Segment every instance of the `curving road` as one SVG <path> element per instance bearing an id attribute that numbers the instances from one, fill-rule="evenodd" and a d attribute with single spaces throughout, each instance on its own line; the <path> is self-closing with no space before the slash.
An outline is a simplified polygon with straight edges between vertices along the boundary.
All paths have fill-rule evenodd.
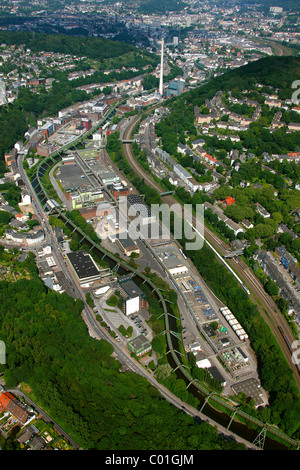
<path id="1" fill-rule="evenodd" d="M 283 338 L 279 332 L 278 327 L 281 326 L 291 344 L 295 339 L 291 331 L 287 322 L 281 313 L 273 299 L 266 293 L 261 283 L 250 268 L 239 258 L 237 259 L 225 259 L 228 264 L 236 273 L 249 289 L 251 300 L 257 305 L 258 309 L 268 325 L 281 348 L 286 359 L 293 372 L 297 384 L 300 391 L 300 376 L 297 367 L 292 361 L 291 353 Z M 123 143 L 123 150 L 128 162 L 136 175 L 143 179 L 151 187 L 155 189 L 160 193 L 165 191 L 159 184 L 154 181 L 149 173 L 138 163 L 133 154 L 130 143 Z M 218 236 L 205 226 L 205 239 L 223 256 L 227 254 L 231 251 L 230 247 L 223 242 Z M 140 115 L 130 122 L 123 135 L 123 140 L 130 140 L 134 128 L 140 117 Z M 179 202 L 171 195 L 162 197 L 163 202 L 171 206 Z"/>

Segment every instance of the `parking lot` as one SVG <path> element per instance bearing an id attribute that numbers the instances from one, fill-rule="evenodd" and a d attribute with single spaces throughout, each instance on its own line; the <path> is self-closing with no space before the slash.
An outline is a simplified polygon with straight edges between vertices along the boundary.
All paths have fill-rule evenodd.
<path id="1" fill-rule="evenodd" d="M 102 318 L 109 326 L 118 336 L 123 337 L 118 329 L 122 324 L 126 331 L 130 325 L 133 329 L 133 332 L 131 338 L 133 338 L 141 334 L 143 334 L 150 342 L 152 339 L 152 331 L 148 325 L 146 321 L 149 317 L 149 313 L 146 311 L 141 311 L 137 313 L 127 316 L 116 306 L 112 307 L 106 303 L 114 288 L 112 285 L 110 290 L 99 299 L 94 298 L 95 308 L 95 312 L 99 314 Z M 126 337 L 122 339 L 126 341 Z"/>

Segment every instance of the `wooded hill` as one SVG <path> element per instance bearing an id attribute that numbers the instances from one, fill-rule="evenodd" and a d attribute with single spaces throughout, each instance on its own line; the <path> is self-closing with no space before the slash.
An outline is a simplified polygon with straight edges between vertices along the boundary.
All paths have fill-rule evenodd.
<path id="1" fill-rule="evenodd" d="M 23 45 L 27 48 L 36 53 L 41 51 L 62 53 L 77 56 L 84 56 L 101 61 L 105 59 L 121 56 L 129 52 L 135 52 L 139 55 L 146 56 L 151 60 L 154 56 L 147 51 L 141 50 L 134 46 L 117 41 L 110 40 L 103 38 L 99 38 L 83 36 L 70 36 L 62 34 L 48 34 L 42 33 L 20 32 L 0 31 L 0 43 L 4 43 L 8 45 L 14 45 L 18 46 Z"/>

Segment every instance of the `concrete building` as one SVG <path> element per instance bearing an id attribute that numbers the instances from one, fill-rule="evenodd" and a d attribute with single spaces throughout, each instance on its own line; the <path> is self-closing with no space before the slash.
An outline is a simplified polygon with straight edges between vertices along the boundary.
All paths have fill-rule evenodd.
<path id="1" fill-rule="evenodd" d="M 114 240 L 127 257 L 128 256 L 129 256 L 133 253 L 139 254 L 140 252 L 139 248 L 135 241 L 131 239 L 128 235 L 129 234 L 117 234 Z"/>
<path id="2" fill-rule="evenodd" d="M 46 142 L 41 142 L 37 144 L 37 153 L 38 155 L 48 157 L 55 153 L 57 150 L 58 152 L 59 147 L 58 145 L 50 142 L 48 142 L 44 141 Z"/>
<path id="3" fill-rule="evenodd" d="M 107 202 L 102 202 L 98 203 L 95 203 L 91 205 L 82 205 L 84 206 L 78 209 L 81 215 L 87 220 L 92 222 L 96 222 L 100 221 L 104 217 L 110 216 L 112 213 L 112 206 Z"/>
<path id="4" fill-rule="evenodd" d="M 113 171 L 108 171 L 104 170 L 106 171 L 101 171 L 97 172 L 99 177 L 101 178 L 102 182 L 105 186 L 111 185 L 117 183 L 119 183 L 120 179 L 118 175 Z"/>
<path id="5" fill-rule="evenodd" d="M 129 196 L 132 192 L 132 188 L 120 182 L 121 183 L 116 183 L 111 185 L 107 185 L 108 190 L 112 193 L 113 197 L 118 200 L 120 196 Z"/>
<path id="6" fill-rule="evenodd" d="M 75 192 L 69 194 L 69 199 L 71 203 L 73 209 L 77 209 L 82 208 L 87 205 L 94 205 L 94 203 L 104 201 L 104 197 L 103 192 L 101 189 L 93 189 L 87 190 L 79 189 Z"/>
<path id="7" fill-rule="evenodd" d="M 190 178 L 191 180 L 192 176 L 182 165 L 178 164 L 177 163 L 174 167 L 174 171 L 182 181 L 184 181 L 185 184 L 188 184 Z"/>
<path id="8" fill-rule="evenodd" d="M 166 97 L 168 98 L 171 96 L 178 96 L 182 94 L 183 93 L 185 81 L 183 80 L 176 80 L 176 79 L 169 82 L 164 92 Z"/>
<path id="9" fill-rule="evenodd" d="M 77 278 L 80 283 L 93 283 L 101 278 L 101 274 L 99 269 L 91 256 L 84 250 L 80 251 L 67 253 L 67 258 L 69 262 L 71 267 Z"/>
<path id="10" fill-rule="evenodd" d="M 130 195 L 127 197 L 128 211 L 129 216 L 135 217 L 134 222 L 138 222 L 138 226 L 145 226 L 156 222 L 156 216 L 152 213 L 150 209 L 143 201 L 139 196 L 135 195 Z"/>
<path id="11" fill-rule="evenodd" d="M 161 55 L 160 70 L 160 74 L 159 89 L 159 93 L 162 98 L 163 95 L 163 91 L 164 93 L 163 86 L 163 77 L 164 59 L 164 38 L 162 38 L 161 43 Z"/>
<path id="12" fill-rule="evenodd" d="M 152 348 L 151 349 L 151 345 L 145 336 L 141 335 L 140 335 L 127 342 L 129 343 L 128 344 L 128 349 L 139 357 L 144 355 L 150 352 Z"/>
<path id="13" fill-rule="evenodd" d="M 52 122 L 48 122 L 42 126 L 39 130 L 42 131 L 43 135 L 45 138 L 49 138 L 55 131 L 55 124 Z"/>
<path id="14" fill-rule="evenodd" d="M 118 287 L 121 294 L 123 298 L 123 311 L 125 314 L 127 316 L 137 312 L 143 309 L 147 308 L 148 305 L 145 294 L 142 291 L 135 283 L 131 278 L 131 276 L 125 276 L 118 278 Z"/>
<path id="15" fill-rule="evenodd" d="M 6 232 L 6 236 L 7 240 L 11 240 L 14 244 L 15 243 L 22 245 L 34 245 L 39 244 L 43 242 L 45 238 L 45 235 L 43 230 L 39 230 L 35 232 L 28 232 L 20 233 L 15 230 L 11 229 L 7 229 Z"/>

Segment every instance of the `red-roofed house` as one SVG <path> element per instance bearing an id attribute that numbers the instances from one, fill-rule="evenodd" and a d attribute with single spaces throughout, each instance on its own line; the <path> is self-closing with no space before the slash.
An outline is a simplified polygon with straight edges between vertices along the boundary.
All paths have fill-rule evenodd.
<path id="1" fill-rule="evenodd" d="M 3 392 L 0 396 L 0 412 L 4 412 L 9 402 L 9 401 L 14 399 L 13 395 L 12 395 L 9 393 L 5 393 Z"/>
<path id="2" fill-rule="evenodd" d="M 25 424 L 27 420 L 29 415 L 28 414 L 24 409 L 19 406 L 16 399 L 12 394 L 3 392 L 0 396 L 0 412 L 8 411 L 13 417 L 23 424 Z"/>
<path id="3" fill-rule="evenodd" d="M 226 207 L 230 205 L 235 203 L 236 202 L 234 198 L 230 196 L 227 196 L 223 202 L 223 205 Z"/>
<path id="4" fill-rule="evenodd" d="M 204 156 L 204 158 L 208 163 L 215 164 L 217 161 L 218 160 L 214 157 L 206 153 Z"/>

